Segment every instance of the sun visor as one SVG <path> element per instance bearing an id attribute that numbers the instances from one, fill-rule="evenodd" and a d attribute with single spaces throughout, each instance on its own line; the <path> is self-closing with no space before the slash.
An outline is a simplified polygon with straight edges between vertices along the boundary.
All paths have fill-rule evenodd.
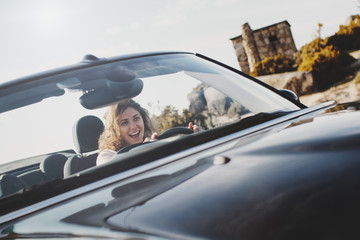
<path id="1" fill-rule="evenodd" d="M 107 80 L 106 85 L 102 88 L 95 89 L 87 92 L 80 97 L 79 100 L 82 106 L 88 109 L 94 109 L 110 105 L 115 104 L 120 101 L 127 98 L 132 98 L 140 94 L 143 88 L 143 84 L 142 80 L 138 79 L 133 79 L 129 81 L 117 81 Z"/>

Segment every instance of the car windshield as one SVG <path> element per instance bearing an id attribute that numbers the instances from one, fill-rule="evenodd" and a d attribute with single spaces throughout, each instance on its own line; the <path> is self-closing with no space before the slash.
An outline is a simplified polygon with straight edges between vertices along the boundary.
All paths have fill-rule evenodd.
<path id="1" fill-rule="evenodd" d="M 179 126 L 186 126 L 190 121 L 199 126 L 203 131 L 239 121 L 241 119 L 263 112 L 291 111 L 298 110 L 299 106 L 284 98 L 273 91 L 248 78 L 193 54 L 181 53 L 151 54 L 143 56 L 87 60 L 71 68 L 65 68 L 13 81 L 8 84 L 0 85 L 0 132 L 2 151 L 0 162 L 0 170 L 2 174 L 7 173 L 18 176 L 27 172 L 38 170 L 39 164 L 44 157 L 52 153 L 62 153 L 68 158 L 75 154 L 80 154 L 74 146 L 73 133 L 74 123 L 83 116 L 92 115 L 104 121 L 104 115 L 110 106 L 125 99 L 131 98 L 143 107 L 148 110 L 156 131 L 160 133 L 168 128 Z M 32 166 L 27 168 L 23 166 Z"/>

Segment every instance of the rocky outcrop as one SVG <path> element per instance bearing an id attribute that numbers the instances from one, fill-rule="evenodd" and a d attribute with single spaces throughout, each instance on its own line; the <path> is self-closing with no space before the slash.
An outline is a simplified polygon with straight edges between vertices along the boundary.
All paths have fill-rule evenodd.
<path id="1" fill-rule="evenodd" d="M 225 95 L 217 90 L 211 87 L 209 87 L 204 90 L 204 96 L 206 100 L 208 111 L 214 115 L 219 116 L 224 115 L 227 113 L 227 109 L 229 108 L 231 100 Z"/>
<path id="2" fill-rule="evenodd" d="M 202 88 L 200 91 L 193 91 L 188 94 L 187 97 L 190 103 L 190 112 L 194 114 L 199 113 L 206 110 L 211 114 L 217 116 L 226 115 L 227 111 L 231 104 L 232 100 L 228 97 L 222 93 L 215 89 L 211 87 Z"/>
<path id="3" fill-rule="evenodd" d="M 243 107 L 236 103 L 230 98 L 225 95 L 214 88 L 210 87 L 204 87 L 199 90 L 193 91 L 188 94 L 187 97 L 190 103 L 189 109 L 191 113 L 196 114 L 201 114 L 208 117 L 205 121 L 207 126 L 205 127 L 210 128 L 222 125 L 235 119 L 239 119 L 240 113 L 245 110 Z"/>
<path id="4" fill-rule="evenodd" d="M 291 72 L 261 76 L 256 77 L 260 80 L 277 89 L 288 89 L 300 96 L 312 93 L 314 89 L 314 81 L 313 76 L 311 72 L 305 72 L 293 71 L 295 72 Z"/>
<path id="5" fill-rule="evenodd" d="M 203 90 L 199 91 L 193 91 L 188 94 L 187 97 L 190 103 L 189 111 L 194 114 L 199 113 L 205 110 L 207 103 L 205 99 Z"/>

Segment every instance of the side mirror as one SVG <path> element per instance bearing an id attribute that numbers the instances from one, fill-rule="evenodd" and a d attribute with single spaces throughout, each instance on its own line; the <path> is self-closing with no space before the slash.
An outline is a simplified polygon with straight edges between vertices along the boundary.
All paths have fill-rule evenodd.
<path id="1" fill-rule="evenodd" d="M 299 99 L 297 95 L 292 91 L 287 89 L 279 89 L 280 92 L 287 97 L 296 101 L 299 101 Z"/>

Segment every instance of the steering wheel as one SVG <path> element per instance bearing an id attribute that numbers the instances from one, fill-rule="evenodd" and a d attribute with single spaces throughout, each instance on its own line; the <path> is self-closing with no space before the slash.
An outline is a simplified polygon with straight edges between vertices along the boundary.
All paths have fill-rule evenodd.
<path id="1" fill-rule="evenodd" d="M 155 138 L 158 140 L 164 139 L 166 138 L 180 134 L 189 134 L 193 133 L 193 130 L 190 129 L 185 127 L 173 127 L 163 132 Z M 143 143 L 138 143 L 127 146 L 119 150 L 117 153 L 122 153 L 127 152 L 134 148 L 144 144 L 151 143 L 149 142 L 145 142 Z"/>
<path id="2" fill-rule="evenodd" d="M 163 139 L 176 135 L 181 134 L 189 134 L 193 133 L 193 130 L 186 127 L 174 127 L 165 131 L 156 137 L 156 139 L 160 140 Z"/>

